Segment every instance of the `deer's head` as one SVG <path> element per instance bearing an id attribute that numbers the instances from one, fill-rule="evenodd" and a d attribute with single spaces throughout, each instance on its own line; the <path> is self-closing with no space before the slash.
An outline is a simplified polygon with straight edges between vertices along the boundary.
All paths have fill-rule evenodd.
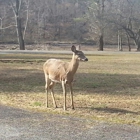
<path id="1" fill-rule="evenodd" d="M 75 56 L 74 55 L 75 59 L 82 61 L 88 61 L 88 57 L 87 59 L 86 57 L 82 51 L 76 50 L 76 46 L 75 48 L 74 44 L 71 48 L 71 49 Z"/>

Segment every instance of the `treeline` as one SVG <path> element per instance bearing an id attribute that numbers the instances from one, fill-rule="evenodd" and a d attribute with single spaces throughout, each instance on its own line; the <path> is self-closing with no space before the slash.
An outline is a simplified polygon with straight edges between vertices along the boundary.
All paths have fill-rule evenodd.
<path id="1" fill-rule="evenodd" d="M 47 43 L 50 41 L 59 41 L 70 42 L 94 44 L 98 44 L 99 50 L 103 50 L 104 44 L 118 44 L 119 50 L 122 50 L 122 44 L 127 44 L 129 48 L 129 51 L 131 51 L 131 45 L 134 44 L 139 52 L 140 48 L 140 4 L 139 0 L 78 0 L 0 0 L 0 43 L 20 43 L 20 49 L 25 49 L 25 44 L 34 43 Z"/>

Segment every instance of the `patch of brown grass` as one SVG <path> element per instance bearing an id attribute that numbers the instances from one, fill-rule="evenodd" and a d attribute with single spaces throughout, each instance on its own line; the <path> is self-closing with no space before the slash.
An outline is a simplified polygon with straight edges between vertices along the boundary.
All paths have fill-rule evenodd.
<path id="1" fill-rule="evenodd" d="M 71 55 L 24 55 L 19 54 L 15 55 L 0 55 L 0 98 L 1 104 L 11 105 L 12 106 L 37 111 L 62 114 L 78 116 L 87 118 L 112 122 L 119 123 L 136 124 L 140 124 L 140 77 L 140 54 L 126 54 L 124 55 L 120 54 L 88 55 L 89 60 L 88 62 L 80 64 L 78 71 L 75 77 L 74 88 L 74 99 L 76 110 L 70 110 L 70 98 L 68 93 L 67 97 L 67 101 L 68 111 L 64 112 L 62 108 L 63 104 L 63 99 L 61 85 L 56 85 L 55 90 L 55 94 L 57 102 L 59 109 L 53 109 L 52 100 L 50 95 L 49 98 L 50 108 L 48 109 L 45 108 L 45 96 L 44 87 L 45 83 L 44 76 L 42 69 L 42 66 L 46 59 L 53 57 L 54 58 L 58 58 L 66 60 L 71 58 Z"/>

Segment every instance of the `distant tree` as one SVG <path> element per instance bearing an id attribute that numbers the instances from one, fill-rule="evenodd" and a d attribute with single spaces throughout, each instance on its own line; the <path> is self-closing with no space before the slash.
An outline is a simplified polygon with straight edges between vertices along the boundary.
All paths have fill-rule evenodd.
<path id="1" fill-rule="evenodd" d="M 5 42 L 3 41 L 8 40 L 8 36 L 9 35 L 5 36 L 6 32 L 7 29 L 9 34 L 10 31 L 10 28 L 14 27 L 16 25 L 11 21 L 9 24 L 9 20 L 11 20 L 11 13 L 9 9 L 10 9 L 8 6 L 8 2 L 10 1 L 7 0 L 3 1 L 5 0 L 1 0 L 0 3 L 1 4 L 0 7 L 0 36 L 1 42 Z"/>
<path id="2" fill-rule="evenodd" d="M 105 14 L 105 0 L 89 0 L 87 3 L 88 7 L 87 18 L 88 16 L 88 21 L 90 28 L 90 33 L 92 34 L 96 34 L 98 39 L 99 48 L 98 49 L 99 51 L 103 51 L 104 45 L 104 29 L 106 25 L 104 16 Z"/>
<path id="3" fill-rule="evenodd" d="M 137 47 L 137 51 L 140 51 L 140 13 L 139 9 L 140 5 L 139 0 L 121 0 L 115 0 L 110 2 L 112 2 L 112 7 L 113 7 L 110 11 L 110 15 L 111 15 L 108 20 L 110 22 L 115 24 L 117 29 L 118 29 L 118 43 L 119 49 L 123 49 L 120 47 L 122 44 L 122 34 L 124 34 L 125 32 L 127 39 L 128 43 L 129 51 L 131 50 L 130 41 L 130 39 L 134 41 L 134 42 Z"/>
<path id="4" fill-rule="evenodd" d="M 118 39 L 118 46 L 119 50 L 122 50 L 122 43 L 127 43 L 128 41 L 129 50 L 131 50 L 131 44 L 134 42 L 137 47 L 137 50 L 140 50 L 140 11 L 139 9 L 140 5 L 139 0 L 85 0 L 24 0 L 0 0 L 0 42 L 17 42 L 17 37 L 21 49 L 25 50 L 25 42 L 34 43 L 45 43 L 48 41 L 72 41 L 80 43 L 87 40 L 94 40 L 98 45 L 98 50 L 103 51 L 104 49 L 104 42 L 108 43 L 117 44 L 117 37 Z M 28 6 L 30 2 L 30 7 Z"/>
<path id="5" fill-rule="evenodd" d="M 122 24 L 120 25 L 122 28 L 126 33 L 128 37 L 132 39 L 137 47 L 137 51 L 140 51 L 140 14 L 139 9 L 140 5 L 139 0 L 135 0 L 133 1 L 127 0 L 128 9 L 129 11 L 129 15 L 127 15 L 127 22 L 126 24 Z M 125 17 L 126 19 L 126 16 Z"/>
<path id="6" fill-rule="evenodd" d="M 10 0 L 9 2 L 13 10 L 15 18 L 16 25 L 17 35 L 18 41 L 20 48 L 20 50 L 25 50 L 25 44 L 24 40 L 26 28 L 27 26 L 28 16 L 29 0 L 25 0 L 24 2 L 26 2 L 27 10 L 26 8 L 27 15 L 26 22 L 24 28 L 24 30 L 23 30 L 21 18 L 21 13 L 22 9 L 21 8 L 23 5 L 23 1 L 21 0 Z"/>

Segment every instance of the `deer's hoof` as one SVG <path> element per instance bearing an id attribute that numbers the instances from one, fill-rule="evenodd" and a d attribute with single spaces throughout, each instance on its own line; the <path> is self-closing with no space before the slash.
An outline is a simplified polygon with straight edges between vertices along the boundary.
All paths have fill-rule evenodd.
<path id="1" fill-rule="evenodd" d="M 65 111 L 68 109 L 66 108 L 62 109 Z"/>
<path id="2" fill-rule="evenodd" d="M 75 108 L 73 107 L 70 108 L 73 110 L 75 110 Z"/>
<path id="3" fill-rule="evenodd" d="M 56 106 L 58 105 L 54 106 L 54 109 L 59 108 Z"/>

